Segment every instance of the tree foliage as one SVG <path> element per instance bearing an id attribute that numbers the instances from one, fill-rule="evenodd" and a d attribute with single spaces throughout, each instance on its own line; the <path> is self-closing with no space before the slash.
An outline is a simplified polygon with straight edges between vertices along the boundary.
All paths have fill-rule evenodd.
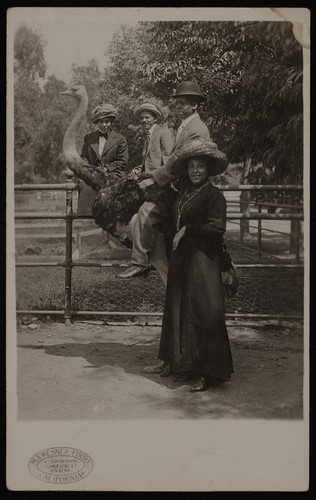
<path id="1" fill-rule="evenodd" d="M 59 93 L 66 88 L 63 81 L 57 79 L 54 75 L 50 75 L 45 83 L 38 103 L 41 109 L 41 116 L 36 135 L 36 139 L 33 144 L 34 154 L 34 170 L 36 175 L 44 182 L 56 182 L 64 180 L 63 176 L 64 170 L 62 154 L 62 141 L 74 109 L 73 102 L 60 96 Z"/>
<path id="2" fill-rule="evenodd" d="M 34 81 L 39 77 L 44 77 L 46 72 L 46 65 L 44 57 L 44 41 L 42 37 L 31 29 L 25 25 L 21 25 L 15 34 L 14 43 L 14 66 L 15 74 L 19 75 L 22 73 L 24 77 L 28 78 Z"/>
<path id="3" fill-rule="evenodd" d="M 302 49 L 294 37 L 291 23 L 270 22 L 250 23 L 224 22 L 213 23 L 203 22 L 160 22 L 145 24 L 144 29 L 151 35 L 152 59 L 143 70 L 167 98 L 180 80 L 191 79 L 198 82 L 207 98 L 201 114 L 208 124 L 212 136 L 226 153 L 232 162 L 251 160 L 252 164 L 260 162 L 274 170 L 274 181 L 300 181 L 303 169 L 302 162 Z"/>
<path id="4" fill-rule="evenodd" d="M 15 177 L 17 182 L 30 182 L 36 180 L 36 175 L 34 169 L 34 142 L 37 132 L 38 124 L 41 119 L 41 110 L 39 104 L 41 93 L 39 78 L 44 76 L 46 68 L 43 52 L 43 42 L 40 36 L 35 33 L 28 27 L 22 25 L 15 34 L 14 47 L 14 127 L 15 144 L 14 146 L 15 168 Z"/>
<path id="5" fill-rule="evenodd" d="M 92 129 L 90 119 L 93 106 L 107 101 L 119 109 L 115 126 L 129 141 L 130 169 L 141 161 L 142 133 L 134 113 L 136 107 L 145 100 L 161 104 L 169 126 L 176 126 L 171 96 L 180 80 L 190 79 L 199 83 L 206 99 L 199 111 L 209 128 L 211 136 L 226 153 L 231 163 L 246 165 L 249 179 L 255 180 L 261 167 L 270 174 L 264 177 L 266 182 L 301 182 L 303 169 L 303 102 L 302 93 L 303 73 L 302 50 L 292 33 L 292 24 L 284 22 L 163 22 L 141 22 L 134 26 L 122 26 L 114 35 L 107 52 L 109 64 L 101 73 L 96 60 L 90 60 L 86 66 L 72 65 L 72 83 L 85 84 L 89 97 L 88 120 L 83 124 L 82 133 L 78 140 L 78 149 L 81 147 L 83 135 Z M 17 182 L 57 181 L 61 178 L 63 167 L 60 156 L 62 139 L 76 104 L 58 94 L 66 85 L 51 74 L 43 85 L 46 68 L 43 38 L 28 27 L 22 26 L 16 31 L 14 48 L 15 64 L 15 169 Z"/>
<path id="6" fill-rule="evenodd" d="M 43 52 L 44 42 L 41 37 L 25 25 L 18 29 L 15 36 L 14 53 L 15 57 L 14 72 L 15 79 L 14 100 L 15 165 L 15 181 L 19 183 L 56 182 L 64 180 L 64 167 L 62 157 L 62 142 L 67 127 L 76 108 L 76 103 L 70 99 L 58 94 L 67 87 L 64 82 L 51 75 L 44 80 L 46 65 Z M 89 107 L 93 106 L 94 101 L 101 75 L 96 60 L 90 60 L 86 66 L 72 66 L 72 84 L 81 83 L 86 86 L 89 97 Z M 82 129 L 82 133 L 78 140 L 78 149 L 81 149 L 83 136 L 90 130 L 90 124 L 84 123 Z"/>
<path id="7" fill-rule="evenodd" d="M 75 85 L 77 84 L 84 85 L 87 91 L 88 96 L 89 100 L 87 114 L 88 118 L 90 117 L 93 109 L 97 103 L 97 96 L 99 89 L 101 86 L 101 80 L 102 74 L 99 68 L 97 60 L 91 59 L 86 66 L 79 66 L 75 64 L 72 64 L 72 74 L 71 85 Z"/>
<path id="8" fill-rule="evenodd" d="M 138 121 L 135 117 L 135 110 L 142 102 L 147 101 L 157 104 L 162 108 L 165 118 L 169 115 L 169 108 L 155 81 L 149 78 L 144 69 L 150 62 L 150 54 L 148 47 L 150 40 L 150 34 L 145 30 L 143 24 L 133 27 L 123 25 L 120 30 L 115 33 L 107 51 L 109 66 L 105 68 L 97 96 L 97 103 L 109 102 L 118 108 L 118 115 L 114 125 L 127 139 L 129 146 L 129 169 L 141 162 L 141 156 L 143 141 L 142 131 Z"/>

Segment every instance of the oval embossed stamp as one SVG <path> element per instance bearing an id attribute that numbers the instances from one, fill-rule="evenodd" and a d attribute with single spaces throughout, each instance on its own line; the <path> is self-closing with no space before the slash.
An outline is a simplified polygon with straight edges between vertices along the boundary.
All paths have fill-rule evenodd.
<path id="1" fill-rule="evenodd" d="M 32 456 L 28 463 L 29 472 L 36 478 L 42 481 L 55 484 L 65 484 L 79 481 L 86 477 L 93 470 L 93 460 L 88 454 L 78 449 L 66 447 L 52 447 L 40 451 Z"/>

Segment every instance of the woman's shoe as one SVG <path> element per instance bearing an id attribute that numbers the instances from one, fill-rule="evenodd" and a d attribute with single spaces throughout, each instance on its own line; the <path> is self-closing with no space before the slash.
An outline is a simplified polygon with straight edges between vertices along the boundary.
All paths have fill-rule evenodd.
<path id="1" fill-rule="evenodd" d="M 190 377 L 191 374 L 188 372 L 179 373 L 181 372 L 173 374 L 173 376 L 174 380 L 178 382 L 182 382 L 187 381 Z"/>
<path id="2" fill-rule="evenodd" d="M 190 387 L 190 392 L 201 392 L 206 391 L 209 386 L 209 380 L 205 377 L 200 377 L 195 385 Z"/>
<path id="3" fill-rule="evenodd" d="M 169 365 L 160 373 L 160 377 L 167 377 L 172 375 L 172 372 Z"/>

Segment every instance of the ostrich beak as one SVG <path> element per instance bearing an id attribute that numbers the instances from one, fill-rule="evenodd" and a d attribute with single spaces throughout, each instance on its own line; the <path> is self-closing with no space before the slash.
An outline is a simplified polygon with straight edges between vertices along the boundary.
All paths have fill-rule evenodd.
<path id="1" fill-rule="evenodd" d="M 60 92 L 59 91 L 59 95 L 72 95 L 71 91 L 68 89 L 67 90 Z"/>

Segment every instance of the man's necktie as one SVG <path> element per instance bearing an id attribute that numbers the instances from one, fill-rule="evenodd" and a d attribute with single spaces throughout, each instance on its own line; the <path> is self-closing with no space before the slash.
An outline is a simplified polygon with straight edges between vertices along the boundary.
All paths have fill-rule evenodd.
<path id="1" fill-rule="evenodd" d="M 150 135 L 149 131 L 148 133 L 147 131 L 146 134 L 143 149 L 142 158 L 143 156 L 142 166 L 144 166 L 149 147 Z"/>
<path id="2" fill-rule="evenodd" d="M 145 152 L 147 153 L 149 148 L 150 138 L 150 134 L 148 131 L 146 134 L 146 143 Z"/>

